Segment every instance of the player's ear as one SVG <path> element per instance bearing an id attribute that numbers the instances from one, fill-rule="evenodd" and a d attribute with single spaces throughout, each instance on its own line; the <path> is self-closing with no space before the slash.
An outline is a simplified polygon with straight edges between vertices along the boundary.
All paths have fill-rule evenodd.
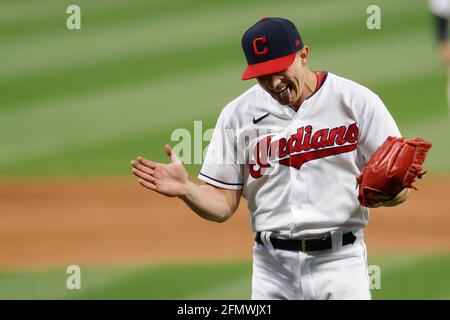
<path id="1" fill-rule="evenodd" d="M 303 64 L 301 65 L 306 65 L 309 57 L 309 48 L 306 44 L 299 52 L 300 62 Z"/>

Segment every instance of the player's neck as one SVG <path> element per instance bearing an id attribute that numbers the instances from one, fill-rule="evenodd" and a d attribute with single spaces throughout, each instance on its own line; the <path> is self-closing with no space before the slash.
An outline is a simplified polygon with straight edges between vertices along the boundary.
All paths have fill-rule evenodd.
<path id="1" fill-rule="evenodd" d="M 293 106 L 290 106 L 296 111 L 300 108 L 301 104 L 315 92 L 317 86 L 318 80 L 316 74 L 312 71 L 308 69 L 307 71 L 307 75 L 304 83 L 304 87 L 302 93 L 299 98 Z"/>

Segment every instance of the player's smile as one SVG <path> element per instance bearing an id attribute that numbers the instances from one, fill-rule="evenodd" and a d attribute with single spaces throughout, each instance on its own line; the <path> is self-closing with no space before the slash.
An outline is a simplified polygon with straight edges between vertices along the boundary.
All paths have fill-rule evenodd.
<path id="1" fill-rule="evenodd" d="M 278 85 L 275 89 L 271 89 L 263 86 L 265 89 L 272 97 L 274 99 L 279 103 L 282 105 L 288 106 L 286 105 L 294 106 L 298 100 L 298 92 L 299 92 L 297 83 L 293 81 L 291 82 Z"/>
<path id="2" fill-rule="evenodd" d="M 296 94 L 295 85 L 291 82 L 286 79 L 282 78 L 278 75 L 272 75 L 264 76 L 257 79 L 261 87 L 267 91 L 276 101 L 282 105 L 291 105 L 295 103 L 296 99 Z"/>
<path id="3" fill-rule="evenodd" d="M 271 96 L 280 103 L 280 104 L 285 105 L 291 104 L 292 96 L 292 86 L 293 85 L 289 84 L 282 87 L 278 90 L 275 90 L 271 91 Z"/>
<path id="4" fill-rule="evenodd" d="M 293 64 L 285 70 L 277 73 L 265 75 L 258 77 L 257 80 L 259 84 L 264 90 L 270 94 L 272 98 L 282 105 L 289 105 L 295 108 L 299 107 L 301 93 L 305 79 L 299 79 L 303 77 L 303 71 L 299 62 L 300 57 L 298 55 Z"/>

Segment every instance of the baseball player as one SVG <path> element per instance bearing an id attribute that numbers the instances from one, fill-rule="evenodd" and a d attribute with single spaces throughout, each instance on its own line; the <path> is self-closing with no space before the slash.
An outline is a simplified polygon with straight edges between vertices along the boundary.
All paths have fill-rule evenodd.
<path id="1" fill-rule="evenodd" d="M 448 31 L 450 12 L 450 0 L 429 0 L 428 3 L 431 11 L 434 17 L 435 23 L 435 28 L 436 38 L 438 42 L 439 46 L 439 55 L 442 62 L 446 64 L 448 69 L 447 92 L 447 101 L 449 109 L 450 107 L 450 42 L 448 38 Z"/>
<path id="2" fill-rule="evenodd" d="M 132 163 L 132 170 L 142 186 L 168 196 L 180 198 L 202 218 L 218 222 L 226 221 L 237 210 L 241 197 L 247 198 L 252 230 L 256 233 L 253 256 L 252 299 L 370 299 L 367 253 L 363 233 L 369 217 L 368 209 L 359 203 L 357 197 L 356 178 L 377 148 L 390 136 L 401 136 L 396 124 L 379 97 L 367 88 L 329 72 L 313 72 L 307 66 L 310 53 L 294 24 L 288 20 L 280 18 L 263 18 L 246 31 L 242 39 L 242 45 L 248 64 L 242 76 L 243 80 L 256 79 L 258 83 L 229 103 L 220 113 L 199 177 L 205 184 L 197 184 L 189 180 L 183 165 L 169 146 L 164 148 L 171 161 L 168 165 L 137 157 Z M 389 201 L 380 194 L 380 204 L 394 207 L 407 199 L 409 189 L 405 189 Z"/>
<path id="3" fill-rule="evenodd" d="M 435 23 L 435 27 L 436 37 L 439 43 L 440 47 L 440 56 L 442 60 L 447 63 L 450 63 L 450 43 L 448 39 L 448 22 L 450 14 L 450 0 L 429 0 L 428 3 L 431 11 L 434 17 Z"/>

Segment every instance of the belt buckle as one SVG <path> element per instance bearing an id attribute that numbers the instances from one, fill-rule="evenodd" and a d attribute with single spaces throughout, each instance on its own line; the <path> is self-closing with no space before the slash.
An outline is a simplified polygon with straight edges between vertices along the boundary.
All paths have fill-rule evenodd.
<path id="1" fill-rule="evenodd" d="M 302 252 L 306 252 L 306 239 L 301 239 L 301 248 Z"/>

